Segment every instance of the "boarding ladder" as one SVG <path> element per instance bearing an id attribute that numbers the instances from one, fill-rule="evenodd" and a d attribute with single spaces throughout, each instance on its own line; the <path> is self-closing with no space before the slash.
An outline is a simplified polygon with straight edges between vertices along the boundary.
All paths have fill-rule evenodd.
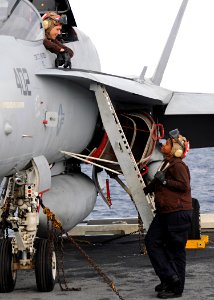
<path id="1" fill-rule="evenodd" d="M 150 224 L 153 218 L 153 207 L 148 198 L 145 194 L 143 189 L 145 186 L 144 182 L 134 157 L 116 113 L 110 98 L 104 86 L 93 83 L 90 87 L 91 90 L 95 92 L 95 94 L 102 121 L 112 147 L 116 156 L 121 169 L 131 194 L 131 197 L 134 203 L 143 222 L 145 230 L 148 230 Z"/>

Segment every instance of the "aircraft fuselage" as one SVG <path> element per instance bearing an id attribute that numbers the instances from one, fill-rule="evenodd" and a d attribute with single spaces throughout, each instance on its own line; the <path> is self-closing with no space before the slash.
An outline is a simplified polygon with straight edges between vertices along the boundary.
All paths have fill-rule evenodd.
<path id="1" fill-rule="evenodd" d="M 96 123 L 98 111 L 95 98 L 92 92 L 72 82 L 65 79 L 52 78 L 40 78 L 36 76 L 36 72 L 45 68 L 53 68 L 55 56 L 44 48 L 42 40 L 37 42 L 31 42 L 18 40 L 10 36 L 0 36 L 1 41 L 1 45 L 6 45 L 7 52 L 2 46 L 0 50 L 2 60 L 1 64 L 0 81 L 1 98 L 0 105 L 1 138 L 0 155 L 0 176 L 5 176 L 23 168 L 34 156 L 44 155 L 50 163 L 55 162 L 63 158 L 59 151 L 64 150 L 78 153 L 85 149 L 92 137 Z M 78 57 L 74 62 L 77 66 Z M 97 68 L 99 68 L 99 61 L 97 61 Z M 78 52 L 76 56 L 82 54 Z M 96 59 L 92 61 L 96 64 Z"/>

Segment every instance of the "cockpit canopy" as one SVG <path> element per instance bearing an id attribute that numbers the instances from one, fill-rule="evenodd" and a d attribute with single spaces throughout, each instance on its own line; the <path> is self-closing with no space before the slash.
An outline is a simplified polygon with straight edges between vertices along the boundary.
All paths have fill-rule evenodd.
<path id="1" fill-rule="evenodd" d="M 56 11 L 60 14 L 67 12 L 70 9 L 69 4 L 67 1 L 57 0 L 30 0 L 28 1 L 32 2 L 37 9 L 40 13 L 40 14 L 44 14 L 47 11 Z"/>
<path id="2" fill-rule="evenodd" d="M 78 39 L 77 35 L 73 27 L 76 27 L 77 25 L 68 0 L 0 0 L 0 35 L 12 36 L 18 39 L 33 41 L 44 39 L 44 30 L 42 24 L 41 16 L 47 11 L 55 11 L 59 14 L 66 14 L 68 22 L 66 26 L 65 24 L 62 31 L 63 39 L 66 42 L 77 41 Z"/>
<path id="3" fill-rule="evenodd" d="M 12 36 L 18 39 L 26 40 L 31 41 L 36 41 L 44 38 L 44 30 L 42 26 L 42 21 L 40 15 L 34 6 L 27 0 L 0 0 L 0 35 Z"/>
<path id="4" fill-rule="evenodd" d="M 77 26 L 72 10 L 70 6 L 69 0 L 29 0 L 36 8 L 41 16 L 42 16 L 48 11 L 54 11 L 58 13 L 56 14 L 63 15 L 61 14 L 66 15 L 67 19 L 67 24 L 64 24 L 62 28 L 62 32 L 61 37 L 64 42 L 71 42 L 78 41 L 78 37 L 76 32 L 75 31 L 74 27 L 78 27 Z"/>

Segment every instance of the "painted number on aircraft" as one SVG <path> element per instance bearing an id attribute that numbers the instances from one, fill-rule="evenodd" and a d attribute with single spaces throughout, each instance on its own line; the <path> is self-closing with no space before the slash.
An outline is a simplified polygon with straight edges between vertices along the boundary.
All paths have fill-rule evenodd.
<path id="1" fill-rule="evenodd" d="M 14 72 L 16 81 L 17 87 L 18 88 L 20 89 L 21 93 L 22 94 L 26 96 L 30 96 L 31 94 L 31 92 L 29 88 L 30 86 L 30 82 L 28 74 L 26 69 L 24 68 L 13 68 Z"/>

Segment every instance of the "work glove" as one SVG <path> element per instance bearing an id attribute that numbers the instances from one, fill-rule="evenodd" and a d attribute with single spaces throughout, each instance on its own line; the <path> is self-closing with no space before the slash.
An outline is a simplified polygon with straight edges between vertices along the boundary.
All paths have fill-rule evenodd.
<path id="1" fill-rule="evenodd" d="M 63 53 L 65 52 L 61 52 L 57 54 L 57 57 L 55 61 L 55 67 L 58 68 L 58 67 L 63 65 L 65 63 L 65 59 Z"/>
<path id="2" fill-rule="evenodd" d="M 163 185 L 166 185 L 167 182 L 165 178 L 165 173 L 162 171 L 157 171 L 157 172 L 154 176 L 154 178 L 161 182 Z"/>
<path id="3" fill-rule="evenodd" d="M 146 196 L 149 192 L 149 191 L 147 186 L 143 188 L 143 189 Z"/>
<path id="4" fill-rule="evenodd" d="M 64 56 L 64 66 L 62 67 L 71 69 L 71 60 L 70 62 L 71 58 L 70 56 L 67 52 L 63 52 Z"/>
<path id="5" fill-rule="evenodd" d="M 71 70 L 71 61 L 70 61 L 71 59 L 69 54 L 65 51 L 63 52 L 61 52 L 57 54 L 57 57 L 55 61 L 55 67 L 58 68 L 59 66 L 63 66 L 64 68 L 68 68 L 68 66 Z"/>

